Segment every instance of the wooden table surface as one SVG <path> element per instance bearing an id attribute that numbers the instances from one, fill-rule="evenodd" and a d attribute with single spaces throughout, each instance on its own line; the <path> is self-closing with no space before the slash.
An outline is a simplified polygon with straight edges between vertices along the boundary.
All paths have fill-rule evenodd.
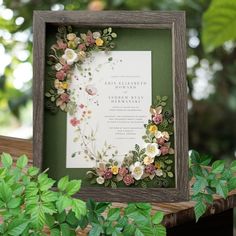
<path id="1" fill-rule="evenodd" d="M 192 201 L 186 201 L 188 202 L 168 203 L 152 203 L 153 208 L 152 209 L 153 212 L 157 211 L 161 211 L 165 213 L 164 223 L 168 229 L 169 228 L 174 227 L 188 222 L 192 222 L 195 220 L 193 207 L 195 203 Z M 6 137 L 0 136 L 0 153 L 5 152 L 9 153 L 16 157 L 22 154 L 26 154 L 29 158 L 32 164 L 32 141 Z M 207 212 L 206 212 L 205 216 L 211 216 L 222 213 L 235 207 L 236 205 L 236 190 L 230 193 L 227 199 L 224 199 L 220 197 L 214 196 L 214 204 L 208 208 Z M 112 203 L 116 207 L 123 207 L 126 205 L 123 203 Z M 87 235 L 85 234 L 79 234 L 82 235 Z"/>

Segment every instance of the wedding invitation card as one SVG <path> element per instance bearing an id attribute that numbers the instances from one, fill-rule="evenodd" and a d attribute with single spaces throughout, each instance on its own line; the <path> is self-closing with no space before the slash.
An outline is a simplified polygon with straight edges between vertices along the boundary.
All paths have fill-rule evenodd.
<path id="1" fill-rule="evenodd" d="M 74 107 L 75 111 L 71 114 L 67 112 L 67 135 L 66 158 L 66 168 L 93 168 L 99 163 L 108 161 L 111 156 L 120 164 L 128 153 L 137 144 L 144 148 L 144 141 L 142 137 L 145 133 L 144 125 L 150 117 L 149 109 L 152 102 L 152 79 L 151 56 L 151 51 L 113 51 L 111 52 L 97 52 L 92 54 L 83 64 L 83 68 L 77 67 L 74 69 L 69 89 Z"/>

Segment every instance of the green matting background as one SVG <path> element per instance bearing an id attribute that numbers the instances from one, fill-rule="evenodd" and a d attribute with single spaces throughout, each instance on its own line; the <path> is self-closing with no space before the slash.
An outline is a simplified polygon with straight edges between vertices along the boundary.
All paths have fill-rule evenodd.
<path id="1" fill-rule="evenodd" d="M 113 28 L 113 31 L 118 34 L 118 38 L 115 39 L 116 47 L 112 50 L 123 51 L 152 51 L 152 97 L 154 101 L 156 95 L 160 95 L 162 96 L 167 95 L 169 98 L 168 103 L 173 110 L 172 68 L 172 48 L 171 31 L 167 29 L 127 29 Z M 46 110 L 45 109 L 44 120 L 43 169 L 49 168 L 49 176 L 56 179 L 68 175 L 73 179 L 82 179 L 83 186 L 93 186 L 86 180 L 86 173 L 88 169 L 70 168 L 66 169 L 66 113 L 59 111 L 55 116 Z M 55 35 L 57 30 L 57 26 L 51 26 L 47 29 L 46 46 L 47 44 L 46 53 L 46 57 L 51 45 L 55 44 L 56 40 Z M 175 187 L 175 181 L 173 177 L 170 181 L 170 187 Z M 89 29 L 85 28 L 79 30 L 74 28 L 74 31 L 81 32 L 85 32 Z M 47 79 L 46 79 L 46 90 L 50 85 Z M 45 79 L 47 76 L 47 71 L 45 71 Z"/>

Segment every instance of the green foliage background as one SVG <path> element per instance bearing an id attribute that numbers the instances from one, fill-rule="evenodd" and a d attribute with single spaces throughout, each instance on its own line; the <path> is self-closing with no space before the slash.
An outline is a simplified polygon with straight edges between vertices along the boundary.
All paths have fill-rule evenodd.
<path id="1" fill-rule="evenodd" d="M 32 62 L 32 18 L 33 10 L 48 10 L 52 9 L 77 10 L 82 10 L 86 9 L 95 10 L 113 10 L 117 9 L 130 10 L 182 10 L 186 11 L 187 22 L 188 64 L 189 114 L 189 135 L 190 147 L 205 152 L 210 153 L 219 158 L 233 158 L 235 155 L 236 145 L 235 141 L 236 137 L 236 50 L 235 46 L 236 30 L 236 4 L 235 0 L 190 0 L 186 1 L 182 0 L 92 0 L 64 0 L 60 1 L 50 0 L 2 0 L 1 8 L 11 9 L 14 13 L 12 19 L 6 21 L 0 14 L 0 47 L 3 46 L 6 53 L 10 55 L 11 59 L 11 63 L 5 67 L 3 74 L 0 74 L 0 125 L 1 129 L 11 126 L 13 120 L 19 124 L 27 121 L 26 117 L 31 111 L 31 91 L 32 81 L 27 81 L 21 89 L 14 88 L 14 71 L 19 63 Z M 30 53 L 24 60 L 20 60 L 17 56 L 16 51 L 19 46 Z M 27 37 L 26 42 L 21 42 L 14 36 L 20 32 L 26 32 Z M 196 96 L 196 84 L 207 82 L 207 84 Z M 24 23 L 17 25 L 15 23 L 19 17 L 24 17 Z M 10 34 L 10 38 L 4 37 L 4 34 Z"/>

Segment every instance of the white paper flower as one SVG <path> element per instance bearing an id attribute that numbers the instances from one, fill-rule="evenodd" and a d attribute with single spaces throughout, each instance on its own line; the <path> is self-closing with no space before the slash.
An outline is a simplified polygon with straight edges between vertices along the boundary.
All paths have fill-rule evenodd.
<path id="1" fill-rule="evenodd" d="M 67 48 L 65 51 L 63 56 L 62 57 L 66 62 L 68 65 L 71 65 L 78 60 L 78 57 L 74 50 Z"/>
<path id="2" fill-rule="evenodd" d="M 64 89 L 60 88 L 57 90 L 58 95 L 59 94 L 62 94 L 66 91 Z"/>
<path id="3" fill-rule="evenodd" d="M 104 178 L 100 176 L 96 178 L 96 182 L 99 184 L 103 184 L 104 182 Z"/>
<path id="4" fill-rule="evenodd" d="M 55 68 L 58 72 L 59 71 L 61 70 L 63 66 L 59 63 L 58 62 L 55 66 Z"/>
<path id="5" fill-rule="evenodd" d="M 96 39 L 101 37 L 101 36 L 100 32 L 93 32 L 93 38 Z"/>
<path id="6" fill-rule="evenodd" d="M 162 136 L 165 141 L 169 141 L 170 137 L 169 133 L 165 131 L 163 131 L 162 134 Z"/>
<path id="7" fill-rule="evenodd" d="M 163 171 L 161 169 L 157 169 L 155 172 L 158 177 L 162 176 L 163 175 Z"/>
<path id="8" fill-rule="evenodd" d="M 154 162 L 154 157 L 146 156 L 143 160 L 143 162 L 145 165 L 149 165 Z"/>
<path id="9" fill-rule="evenodd" d="M 161 155 L 161 151 L 158 147 L 158 144 L 156 143 L 148 143 L 146 147 L 146 151 L 145 152 L 147 156 L 152 157 L 159 156 Z"/>
<path id="10" fill-rule="evenodd" d="M 162 138 L 162 132 L 158 131 L 157 132 L 155 135 L 155 136 L 157 139 Z"/>
<path id="11" fill-rule="evenodd" d="M 131 173 L 131 174 L 136 180 L 140 180 L 144 172 L 144 167 L 141 162 L 135 162 L 134 164 L 129 167 L 129 169 Z"/>

